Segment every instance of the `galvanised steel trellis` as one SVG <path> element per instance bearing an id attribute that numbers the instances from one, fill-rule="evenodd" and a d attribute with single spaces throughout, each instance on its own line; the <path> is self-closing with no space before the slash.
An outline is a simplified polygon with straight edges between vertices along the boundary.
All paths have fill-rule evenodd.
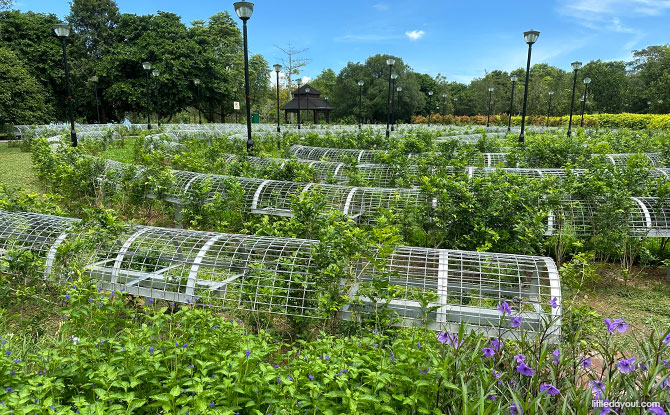
<path id="1" fill-rule="evenodd" d="M 328 314 L 319 309 L 319 299 L 327 287 L 319 286 L 318 269 L 313 257 L 316 240 L 215 233 L 142 226 L 125 227 L 117 239 L 94 245 L 81 255 L 85 260 L 84 272 L 102 288 L 161 300 L 203 305 L 233 311 L 260 312 L 295 317 L 320 318 Z M 545 257 L 407 247 L 399 247 L 384 260 L 385 265 L 374 267 L 366 260 L 351 260 L 352 275 L 342 277 L 337 288 L 351 301 L 338 312 L 339 318 L 358 321 L 372 316 L 375 309 L 384 308 L 393 312 L 395 325 L 405 326 L 425 326 L 435 330 L 457 331 L 459 324 L 490 336 L 498 336 L 500 316 L 496 306 L 505 301 L 514 307 L 514 314 L 522 317 L 522 328 L 537 335 L 547 323 L 549 334 L 555 342 L 560 334 L 561 314 L 561 286 L 554 261 Z M 30 250 L 40 260 L 43 276 L 67 283 L 68 273 L 59 272 L 60 263 L 67 259 L 58 255 L 59 248 L 83 234 L 85 229 L 78 227 L 79 220 L 32 213 L 0 211 L 0 271 L 9 273 L 8 258 L 18 251 Z M 372 280 L 387 281 L 393 296 L 381 298 L 372 289 Z M 502 322 L 503 337 L 518 337 L 518 330 L 510 328 L 508 319 Z M 550 305 L 551 299 L 556 299 L 557 307 Z"/>
<path id="2" fill-rule="evenodd" d="M 218 196 L 225 198 L 231 188 L 239 186 L 243 191 L 243 203 L 240 208 L 249 213 L 275 216 L 292 217 L 292 202 L 294 196 L 311 190 L 320 193 L 324 198 L 327 209 L 339 211 L 360 223 L 374 223 L 382 209 L 392 209 L 401 214 L 406 214 L 413 210 L 430 210 L 438 207 L 436 201 L 417 188 L 377 188 L 284 181 L 217 175 L 176 170 L 172 170 L 172 183 L 160 197 L 176 206 L 177 222 L 181 221 L 181 208 L 188 200 L 196 195 L 202 186 L 207 188 L 207 202 Z M 669 237 L 670 231 L 670 200 L 653 197 L 630 197 L 631 216 L 627 219 L 629 235 L 641 237 Z M 546 235 L 554 234 L 558 223 L 562 223 L 562 229 L 570 229 L 580 236 L 594 235 L 598 205 L 591 202 L 565 199 L 558 202 L 557 212 L 548 214 Z M 105 172 L 98 180 L 114 186 L 120 184 L 122 177 L 127 176 L 129 169 L 138 176 L 147 170 L 144 166 L 128 166 L 118 162 L 107 160 Z M 147 198 L 158 198 L 158 195 L 148 194 Z"/>

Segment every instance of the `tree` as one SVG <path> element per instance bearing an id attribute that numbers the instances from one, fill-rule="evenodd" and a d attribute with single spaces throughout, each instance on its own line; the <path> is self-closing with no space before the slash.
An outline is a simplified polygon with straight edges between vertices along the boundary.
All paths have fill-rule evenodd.
<path id="1" fill-rule="evenodd" d="M 593 102 L 591 110 L 593 112 L 618 113 L 624 110 L 624 103 L 626 95 L 628 80 L 626 74 L 626 67 L 624 62 L 620 61 L 604 62 L 600 60 L 592 61 L 585 65 L 582 71 L 583 77 L 589 77 L 593 80 L 589 86 L 589 98 L 586 100 Z"/>
<path id="2" fill-rule="evenodd" d="M 13 0 L 0 0 L 0 10 L 10 9 L 14 2 Z"/>
<path id="3" fill-rule="evenodd" d="M 45 103 L 40 85 L 11 50 L 4 46 L 0 46 L 0 126 L 11 124 L 28 124 L 48 122 L 51 116 L 50 109 Z"/>
<path id="4" fill-rule="evenodd" d="M 300 69 L 310 63 L 312 59 L 306 58 L 300 58 L 296 56 L 309 50 L 308 48 L 297 50 L 290 44 L 284 48 L 274 45 L 286 55 L 286 58 L 281 60 L 284 71 L 287 76 L 287 80 L 290 92 L 292 81 L 292 75 L 300 75 Z"/>

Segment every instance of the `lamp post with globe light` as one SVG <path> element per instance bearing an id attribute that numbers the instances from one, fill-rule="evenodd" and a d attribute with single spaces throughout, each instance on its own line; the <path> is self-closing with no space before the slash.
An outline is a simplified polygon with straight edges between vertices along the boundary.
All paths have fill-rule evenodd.
<path id="1" fill-rule="evenodd" d="M 428 91 L 429 101 L 428 106 L 429 110 L 428 119 L 428 125 L 429 127 L 431 123 L 432 107 L 432 97 L 434 92 L 431 90 L 432 91 Z"/>
<path id="2" fill-rule="evenodd" d="M 391 88 L 392 70 L 395 63 L 395 59 L 390 58 L 386 60 L 386 63 L 389 67 L 388 87 L 387 102 L 387 107 L 386 105 L 387 112 L 387 120 L 386 133 L 386 137 L 389 138 L 390 134 L 390 129 L 391 107 Z"/>
<path id="3" fill-rule="evenodd" d="M 362 127 L 362 88 L 364 84 L 364 80 L 359 80 L 357 83 L 359 87 L 359 114 L 358 118 L 359 130 L 360 131 Z"/>
<path id="4" fill-rule="evenodd" d="M 154 76 L 155 82 L 155 89 L 156 109 L 157 123 L 160 128 L 161 125 L 160 109 L 159 104 L 159 89 L 158 78 L 160 74 L 160 70 L 154 69 L 152 71 L 152 75 Z"/>
<path id="5" fill-rule="evenodd" d="M 247 22 L 252 15 L 254 6 L 251 2 L 242 1 L 240 2 L 235 2 L 234 5 L 235 11 L 237 15 L 243 22 L 243 39 L 245 79 L 245 95 L 247 124 L 247 153 L 250 153 L 254 144 L 252 139 L 251 120 L 250 95 L 249 76 L 248 49 Z"/>
<path id="6" fill-rule="evenodd" d="M 99 107 L 98 90 L 98 76 L 94 75 L 89 78 L 89 81 L 93 84 L 94 88 L 94 92 L 96 105 L 97 121 L 98 124 L 101 124 Z"/>
<path id="7" fill-rule="evenodd" d="M 549 127 L 550 120 L 551 108 L 552 98 L 554 94 L 554 91 L 552 90 L 551 89 L 548 93 L 549 97 L 548 110 L 547 115 L 547 119 L 546 126 Z"/>
<path id="8" fill-rule="evenodd" d="M 394 131 L 394 116 L 395 86 L 396 79 L 398 78 L 398 74 L 396 73 L 392 73 L 391 77 L 392 81 L 391 92 L 391 131 Z"/>
<path id="9" fill-rule="evenodd" d="M 571 133 L 572 121 L 574 109 L 574 103 L 576 87 L 577 75 L 578 71 L 581 67 L 583 63 L 576 61 L 571 64 L 573 71 L 573 84 L 571 100 L 569 120 L 569 124 L 567 132 L 567 136 L 570 137 Z"/>
<path id="10" fill-rule="evenodd" d="M 521 129 L 519 139 L 519 143 L 524 143 L 525 135 L 525 120 L 527 105 L 528 91 L 529 79 L 531 60 L 532 46 L 537 40 L 539 36 L 540 32 L 538 31 L 531 30 L 524 33 L 524 39 L 528 46 L 528 50 L 526 71 L 524 93 L 522 116 L 521 125 Z"/>
<path id="11" fill-rule="evenodd" d="M 585 86 L 584 93 L 582 100 L 581 117 L 580 123 L 580 127 L 583 127 L 584 119 L 585 107 L 587 96 L 588 86 L 591 82 L 591 78 L 587 77 L 583 79 L 583 82 Z"/>
<path id="12" fill-rule="evenodd" d="M 282 68 L 283 67 L 279 64 L 275 64 L 273 67 L 276 73 L 276 91 L 277 119 L 277 133 L 281 133 L 280 126 L 280 115 L 279 94 L 279 74 Z M 280 141 L 282 140 L 279 140 L 279 144 L 278 144 L 280 147 Z"/>
<path id="13" fill-rule="evenodd" d="M 70 32 L 70 26 L 64 23 L 59 23 L 54 26 L 54 31 L 56 35 L 61 41 L 63 53 L 63 58 L 65 73 L 67 92 L 67 99 L 68 103 L 71 128 L 71 141 L 73 147 L 77 147 L 77 139 L 74 121 L 72 101 L 70 81 L 68 60 L 67 59 L 67 51 L 66 42 Z"/>
<path id="14" fill-rule="evenodd" d="M 494 91 L 494 87 L 490 87 L 488 88 L 489 96 L 488 105 L 487 118 L 487 122 L 486 127 L 489 127 L 490 125 L 490 119 L 492 103 L 492 92 Z"/>
<path id="15" fill-rule="evenodd" d="M 150 80 L 149 76 L 152 66 L 150 62 L 146 61 L 142 63 L 142 65 L 145 71 L 146 77 L 146 103 L 147 123 L 147 127 L 150 131 L 151 128 L 150 113 Z"/>
<path id="16" fill-rule="evenodd" d="M 511 130 L 511 121 L 513 114 L 513 109 L 514 99 L 515 85 L 518 79 L 518 75 L 513 75 L 509 78 L 512 82 L 511 95 L 510 104 L 510 108 L 508 116 L 508 132 L 512 131 Z"/>

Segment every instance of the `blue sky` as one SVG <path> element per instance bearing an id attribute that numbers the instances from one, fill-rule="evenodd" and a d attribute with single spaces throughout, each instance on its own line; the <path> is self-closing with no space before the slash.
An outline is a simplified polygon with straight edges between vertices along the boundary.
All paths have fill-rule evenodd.
<path id="1" fill-rule="evenodd" d="M 249 23 L 249 46 L 251 53 L 262 53 L 271 65 L 279 61 L 283 54 L 274 45 L 286 47 L 290 42 L 296 49 L 309 48 L 303 55 L 312 61 L 304 70 L 303 76 L 314 77 L 327 67 L 337 72 L 350 61 L 360 62 L 377 53 L 389 53 L 400 57 L 416 71 L 434 75 L 440 73 L 452 81 L 467 82 L 474 77 L 483 76 L 486 70 L 500 69 L 508 71 L 525 65 L 527 48 L 521 35 L 525 30 L 534 29 L 542 32 L 533 50 L 533 63 L 544 62 L 569 70 L 572 60 L 630 60 L 632 50 L 670 42 L 669 16 L 670 0 L 565 0 L 517 2 L 515 7 L 510 1 L 396 0 L 301 0 L 295 1 L 256 1 L 254 13 Z M 200 19 L 205 20 L 218 11 L 227 10 L 234 16 L 233 2 L 207 0 L 175 1 L 116 0 L 120 10 L 125 13 L 148 14 L 161 10 L 179 14 L 185 23 Z M 62 0 L 17 0 L 16 7 L 24 11 L 50 12 L 64 17 L 69 11 L 69 2 Z"/>

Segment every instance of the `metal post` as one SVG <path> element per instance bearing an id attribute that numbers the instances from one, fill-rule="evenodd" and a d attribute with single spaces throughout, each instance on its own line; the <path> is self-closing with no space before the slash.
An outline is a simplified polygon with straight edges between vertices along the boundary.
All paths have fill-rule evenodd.
<path id="1" fill-rule="evenodd" d="M 395 117 L 395 102 L 394 104 L 395 96 L 395 79 L 392 79 L 391 101 L 391 131 L 394 131 Z"/>
<path id="2" fill-rule="evenodd" d="M 528 48 L 527 64 L 525 82 L 524 94 L 522 115 L 521 126 L 521 130 L 519 138 L 519 143 L 524 143 L 525 138 L 524 133 L 525 135 L 525 120 L 527 105 L 528 90 L 529 78 L 531 59 L 532 47 L 532 43 L 529 43 Z"/>
<path id="3" fill-rule="evenodd" d="M 159 98 L 158 81 L 158 77 L 156 75 L 155 80 L 155 89 L 156 105 L 157 119 L 157 123 L 160 128 L 161 125 L 161 119 L 160 115 Z"/>
<path id="4" fill-rule="evenodd" d="M 73 111 L 71 91 L 69 71 L 69 67 L 67 58 L 66 45 L 66 41 L 65 37 L 61 37 L 63 53 L 63 58 L 65 70 L 65 74 L 67 91 L 67 97 L 69 109 L 69 113 L 71 128 L 71 141 L 73 147 L 77 147 L 77 139 L 74 120 Z"/>
<path id="5" fill-rule="evenodd" d="M 94 82 L 94 91 L 96 102 L 97 122 L 99 124 L 101 123 L 99 106 L 98 91 L 97 82 Z"/>
<path id="6" fill-rule="evenodd" d="M 202 125 L 201 112 L 200 93 L 200 84 L 198 83 L 197 87 L 196 85 L 197 91 L 197 97 L 198 115 L 198 123 Z"/>
<path id="7" fill-rule="evenodd" d="M 245 92 L 247 123 L 247 152 L 250 153 L 254 144 L 252 138 L 251 121 L 250 98 L 249 75 L 248 54 L 247 31 L 247 19 L 243 19 L 243 27 L 244 49 L 245 77 Z"/>
<path id="8" fill-rule="evenodd" d="M 276 78 L 277 84 L 276 88 L 277 106 L 277 133 L 281 133 L 280 126 L 280 116 L 279 95 L 279 71 L 276 71 Z M 282 147 L 281 146 L 281 140 L 279 140 L 278 144 L 278 148 Z"/>
<path id="9" fill-rule="evenodd" d="M 429 92 L 429 108 L 428 121 L 427 125 L 430 126 L 431 122 L 432 108 L 432 90 L 430 94 Z"/>
<path id="10" fill-rule="evenodd" d="M 512 81 L 512 87 L 510 103 L 510 110 L 508 116 L 508 132 L 512 131 L 511 130 L 511 121 L 513 114 L 513 109 L 515 86 L 516 81 Z"/>
<path id="11" fill-rule="evenodd" d="M 391 92 L 391 77 L 393 64 L 389 64 L 388 86 L 387 103 L 386 109 L 387 111 L 387 119 L 386 134 L 386 138 L 390 138 L 390 120 Z"/>
<path id="12" fill-rule="evenodd" d="M 587 95 L 588 85 L 589 84 L 585 83 L 585 87 L 582 104 L 581 113 L 580 127 L 583 127 L 584 119 L 585 106 Z"/>
<path id="13" fill-rule="evenodd" d="M 149 130 L 153 127 L 151 127 L 150 114 L 150 105 L 149 78 L 149 70 L 145 70 L 146 76 L 146 104 L 147 122 L 147 126 Z"/>
<path id="14" fill-rule="evenodd" d="M 362 85 L 359 85 L 359 121 L 359 132 L 362 128 Z"/>
<path id="15" fill-rule="evenodd" d="M 569 124 L 567 135 L 569 138 L 571 135 L 571 131 L 572 121 L 574 106 L 574 102 L 576 86 L 577 74 L 578 69 L 576 69 L 572 72 L 574 72 L 573 79 L 573 85 L 571 101 L 570 109 Z"/>
<path id="16" fill-rule="evenodd" d="M 549 101 L 548 106 L 547 119 L 546 126 L 549 127 L 551 110 L 551 103 L 553 95 L 552 93 L 549 93 Z"/>
<path id="17" fill-rule="evenodd" d="M 492 95 L 492 91 L 489 87 L 489 98 L 487 116 L 487 122 L 486 127 L 489 127 L 490 125 L 490 119 L 491 107 Z"/>

